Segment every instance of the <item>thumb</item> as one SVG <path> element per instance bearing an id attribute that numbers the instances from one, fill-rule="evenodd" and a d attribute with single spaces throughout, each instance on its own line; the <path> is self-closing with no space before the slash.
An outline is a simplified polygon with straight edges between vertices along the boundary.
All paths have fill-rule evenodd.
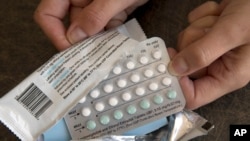
<path id="1" fill-rule="evenodd" d="M 174 75 L 181 76 L 188 75 L 200 69 L 208 66 L 217 59 L 225 53 L 234 48 L 241 45 L 245 42 L 245 39 L 242 37 L 246 37 L 242 31 L 243 31 L 240 26 L 239 27 L 237 23 L 230 24 L 228 24 L 228 20 L 221 20 L 216 23 L 203 37 L 197 40 L 186 47 L 177 54 L 170 63 L 168 67 L 169 71 Z M 229 20 L 231 21 L 235 21 L 237 22 L 237 20 Z"/>
<path id="2" fill-rule="evenodd" d="M 102 30 L 112 17 L 116 15 L 134 3 L 137 0 L 121 0 L 117 1 L 111 0 L 93 0 L 88 6 L 84 7 L 76 18 L 74 18 L 67 32 L 67 37 L 68 39 L 72 44 L 84 39 L 88 36 L 90 36 L 99 32 Z"/>

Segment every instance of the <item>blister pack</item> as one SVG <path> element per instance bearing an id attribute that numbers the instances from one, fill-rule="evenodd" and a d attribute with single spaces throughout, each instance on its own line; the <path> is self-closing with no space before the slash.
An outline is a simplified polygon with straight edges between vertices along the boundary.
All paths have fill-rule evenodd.
<path id="1" fill-rule="evenodd" d="M 185 100 L 181 89 L 179 85 L 177 77 L 170 75 L 167 70 L 167 66 L 170 60 L 163 40 L 159 38 L 155 37 L 139 43 L 132 52 L 125 52 L 117 61 L 108 76 L 102 81 L 85 96 L 79 102 L 64 118 L 66 122 L 69 131 L 71 135 L 72 139 L 91 139 L 106 135 L 121 135 L 131 130 L 166 117 L 181 111 L 185 105 Z M 154 128 L 154 124 L 150 130 L 151 133 Z"/>

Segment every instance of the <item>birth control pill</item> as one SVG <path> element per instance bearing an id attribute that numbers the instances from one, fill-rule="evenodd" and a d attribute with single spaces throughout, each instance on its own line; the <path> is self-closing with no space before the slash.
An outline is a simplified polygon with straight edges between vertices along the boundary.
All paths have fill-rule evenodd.
<path id="1" fill-rule="evenodd" d="M 140 107 L 143 109 L 145 109 L 145 110 L 150 108 L 150 102 L 149 101 L 144 99 L 144 101 L 143 99 L 140 103 Z"/>
<path id="2" fill-rule="evenodd" d="M 158 104 L 162 104 L 164 100 L 163 101 L 163 97 L 159 95 L 156 95 L 153 97 L 154 103 Z"/>
<path id="3" fill-rule="evenodd" d="M 117 86 L 121 88 L 123 88 L 127 85 L 127 81 L 125 79 L 121 79 L 117 81 Z"/>
<path id="4" fill-rule="evenodd" d="M 101 111 L 103 111 L 105 107 L 105 105 L 103 103 L 99 102 L 95 104 L 95 109 L 100 112 Z"/>
<path id="5" fill-rule="evenodd" d="M 162 54 L 160 50 L 155 50 L 157 51 L 154 51 L 152 55 L 153 55 L 153 58 L 158 59 L 160 59 Z"/>
<path id="6" fill-rule="evenodd" d="M 167 97 L 170 99 L 175 99 L 177 96 L 177 94 L 175 90 L 169 90 L 167 93 Z"/>
<path id="7" fill-rule="evenodd" d="M 148 59 L 146 56 L 141 56 L 139 60 L 141 64 L 145 65 L 146 64 L 147 64 L 149 60 Z"/>
<path id="8" fill-rule="evenodd" d="M 122 99 L 125 101 L 129 101 L 132 97 L 130 93 L 127 92 L 122 94 Z"/>
<path id="9" fill-rule="evenodd" d="M 90 93 L 90 95 L 92 98 L 96 98 L 100 95 L 100 91 L 98 89 L 94 89 L 96 90 L 92 90 Z"/>
<path id="10" fill-rule="evenodd" d="M 117 120 L 119 120 L 123 118 L 123 112 L 120 110 L 115 110 L 113 114 L 114 118 Z"/>
<path id="11" fill-rule="evenodd" d="M 119 66 L 117 66 L 113 68 L 113 73 L 117 75 L 121 73 L 122 72 L 122 68 Z"/>
<path id="12" fill-rule="evenodd" d="M 86 107 L 85 107 L 83 108 L 82 108 L 81 112 L 83 116 L 88 117 L 91 113 L 91 112 L 90 108 Z"/>
<path id="13" fill-rule="evenodd" d="M 79 100 L 79 103 L 84 103 L 86 100 L 86 96 L 85 96 Z"/>
<path id="14" fill-rule="evenodd" d="M 140 80 L 140 76 L 137 74 L 132 74 L 130 78 L 131 81 L 135 83 L 139 82 Z"/>
<path id="15" fill-rule="evenodd" d="M 96 124 L 95 121 L 91 120 L 87 121 L 86 125 L 87 129 L 92 130 L 94 130 L 96 128 Z"/>
<path id="16" fill-rule="evenodd" d="M 129 61 L 126 63 L 126 67 L 131 70 L 132 69 L 134 69 L 135 65 L 135 63 L 131 61 Z"/>
<path id="17" fill-rule="evenodd" d="M 135 93 L 139 96 L 140 96 L 144 95 L 145 91 L 145 89 L 141 87 L 137 87 L 139 88 L 136 88 Z"/>
<path id="18" fill-rule="evenodd" d="M 148 69 L 144 71 L 144 76 L 148 78 L 152 77 L 154 74 L 154 72 L 152 70 Z"/>
<path id="19" fill-rule="evenodd" d="M 135 106 L 131 105 L 130 104 L 127 108 L 127 113 L 131 115 L 136 113 L 137 110 Z"/>
<path id="20" fill-rule="evenodd" d="M 111 93 L 113 90 L 113 85 L 111 84 L 106 84 L 103 89 L 105 89 L 103 90 L 107 93 Z"/>
<path id="21" fill-rule="evenodd" d="M 162 64 L 160 64 L 157 66 L 157 70 L 161 73 L 167 72 L 166 71 L 166 65 Z"/>
<path id="22" fill-rule="evenodd" d="M 172 82 L 171 78 L 167 77 L 164 77 L 162 80 L 162 84 L 166 86 L 169 86 Z"/>
<path id="23" fill-rule="evenodd" d="M 158 88 L 158 84 L 154 82 L 153 82 L 149 84 L 149 89 L 152 91 L 156 91 Z"/>
<path id="24" fill-rule="evenodd" d="M 110 120 L 109 116 L 105 115 L 102 115 L 100 118 L 100 123 L 104 125 L 107 125 L 110 121 Z"/>
<path id="25" fill-rule="evenodd" d="M 109 100 L 109 105 L 112 106 L 116 106 L 118 103 L 118 99 L 114 97 L 111 97 Z"/>

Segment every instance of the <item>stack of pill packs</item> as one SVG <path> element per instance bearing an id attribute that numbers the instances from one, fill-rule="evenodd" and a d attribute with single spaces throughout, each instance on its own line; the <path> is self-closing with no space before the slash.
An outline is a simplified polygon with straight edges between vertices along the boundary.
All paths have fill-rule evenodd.
<path id="1" fill-rule="evenodd" d="M 182 111 L 185 105 L 185 100 L 182 91 L 178 82 L 178 78 L 168 73 L 167 66 L 170 60 L 164 41 L 158 37 L 154 37 L 141 42 L 132 52 L 126 52 L 119 58 L 109 74 L 94 88 L 84 97 L 80 99 L 78 104 L 70 111 L 65 116 L 62 123 L 66 128 L 71 139 L 92 139 L 107 135 L 140 135 L 149 133 L 167 124 L 167 120 L 166 117 Z M 58 131 L 60 126 L 57 125 L 44 134 L 45 138 L 49 139 L 54 130 Z"/>

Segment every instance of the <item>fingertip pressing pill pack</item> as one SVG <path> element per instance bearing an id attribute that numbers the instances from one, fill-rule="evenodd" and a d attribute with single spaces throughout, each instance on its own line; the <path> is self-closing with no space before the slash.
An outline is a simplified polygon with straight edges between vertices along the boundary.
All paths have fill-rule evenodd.
<path id="1" fill-rule="evenodd" d="M 185 100 L 178 82 L 177 78 L 169 74 L 167 70 L 167 65 L 170 60 L 164 43 L 160 38 L 155 37 L 142 42 L 131 52 L 126 52 L 115 64 L 109 75 L 94 88 L 84 97 L 78 103 L 64 118 L 72 139 L 91 139 L 106 135 L 120 135 L 128 133 L 131 130 L 166 117 L 181 111 L 185 105 Z M 160 127 L 151 125 L 151 129 L 147 132 L 151 132 Z M 146 134 L 148 129 L 142 129 Z"/>

